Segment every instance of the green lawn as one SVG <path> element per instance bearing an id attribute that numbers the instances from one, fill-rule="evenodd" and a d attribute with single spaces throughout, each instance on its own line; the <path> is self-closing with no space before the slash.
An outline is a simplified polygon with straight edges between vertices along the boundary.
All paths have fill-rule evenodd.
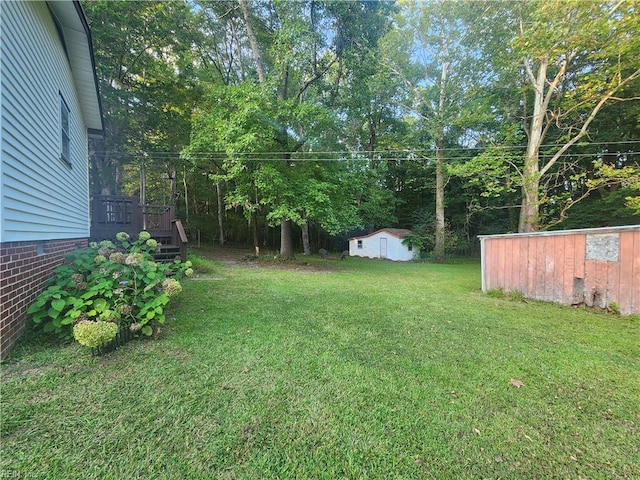
<path id="1" fill-rule="evenodd" d="M 16 478 L 85 479 L 236 479 L 336 479 L 587 478 L 591 479 L 640 478 L 640 318 L 615 316 L 537 302 L 519 302 L 481 294 L 479 264 L 438 265 L 355 259 L 344 261 L 310 258 L 291 264 L 265 262 L 230 265 L 203 262 L 208 271 L 184 283 L 184 290 L 171 306 L 167 327 L 157 341 L 131 342 L 118 351 L 96 359 L 78 344 L 60 346 L 37 339 L 25 340 L 3 366 L 1 475 Z"/>

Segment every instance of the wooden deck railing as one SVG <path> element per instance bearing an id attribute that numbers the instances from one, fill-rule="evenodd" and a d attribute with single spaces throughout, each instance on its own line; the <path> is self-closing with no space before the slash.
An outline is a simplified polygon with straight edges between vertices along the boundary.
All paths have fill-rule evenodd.
<path id="1" fill-rule="evenodd" d="M 146 230 L 155 238 L 164 243 L 170 239 L 173 245 L 180 247 L 182 260 L 186 261 L 188 239 L 181 222 L 175 216 L 175 207 L 162 205 L 139 205 L 137 197 L 115 196 L 100 196 L 92 197 L 91 222 L 90 237 L 95 240 L 113 239 L 118 232 L 125 232 L 132 236 L 136 236 L 141 231 Z"/>
<path id="2" fill-rule="evenodd" d="M 91 221 L 91 230 L 90 234 L 92 238 L 97 240 L 114 238 L 117 233 L 122 231 L 132 235 L 136 235 L 143 229 L 142 210 L 139 205 L 136 197 L 110 196 L 95 196 L 92 198 Z"/>
<path id="3" fill-rule="evenodd" d="M 172 244 L 180 247 L 180 257 L 183 262 L 187 261 L 187 249 L 188 241 L 186 233 L 180 220 L 174 220 L 172 223 Z"/>
<path id="4" fill-rule="evenodd" d="M 171 206 L 157 205 L 140 205 L 142 222 L 142 230 L 146 230 L 151 232 L 156 231 L 161 231 L 166 232 L 172 230 L 172 223 L 175 219 L 175 207 Z"/>

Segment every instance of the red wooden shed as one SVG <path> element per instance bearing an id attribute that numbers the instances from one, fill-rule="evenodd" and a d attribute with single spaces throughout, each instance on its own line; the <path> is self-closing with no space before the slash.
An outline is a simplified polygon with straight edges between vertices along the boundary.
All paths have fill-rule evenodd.
<path id="1" fill-rule="evenodd" d="M 557 302 L 569 305 L 583 305 L 607 308 L 616 304 L 621 314 L 640 313 L 640 225 L 630 226 L 514 234 L 480 236 L 482 265 L 482 291 L 501 289 L 508 291 L 518 291 L 528 298 Z"/>

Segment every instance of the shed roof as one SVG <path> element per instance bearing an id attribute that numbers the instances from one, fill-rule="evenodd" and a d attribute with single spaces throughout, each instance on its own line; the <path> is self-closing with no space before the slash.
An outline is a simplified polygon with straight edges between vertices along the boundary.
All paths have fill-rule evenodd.
<path id="1" fill-rule="evenodd" d="M 349 239 L 351 240 L 360 239 L 364 239 L 375 235 L 382 232 L 386 232 L 390 235 L 395 237 L 399 239 L 404 239 L 411 231 L 407 229 L 393 228 L 384 228 L 366 235 L 353 237 Z"/>
<path id="2" fill-rule="evenodd" d="M 50 1 L 48 5 L 51 11 L 55 16 L 61 27 L 74 80 L 80 99 L 80 104 L 85 122 L 91 135 L 102 135 L 104 128 L 102 110 L 96 73 L 94 55 L 90 30 L 84 11 L 79 1 L 68 2 Z"/>

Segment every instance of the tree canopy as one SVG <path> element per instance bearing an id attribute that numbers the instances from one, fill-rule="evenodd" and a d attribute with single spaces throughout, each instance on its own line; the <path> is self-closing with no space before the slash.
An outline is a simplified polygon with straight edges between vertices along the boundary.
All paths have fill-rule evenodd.
<path id="1" fill-rule="evenodd" d="M 629 0 L 583 2 L 578 0 L 507 2 L 477 0 L 420 2 L 411 0 L 385 1 L 183 0 L 167 2 L 93 0 L 82 2 L 91 25 L 108 136 L 91 147 L 92 192 L 139 195 L 142 202 L 175 204 L 189 232 L 210 241 L 247 243 L 279 251 L 283 258 L 324 248 L 343 250 L 348 236 L 387 226 L 413 229 L 414 240 L 439 259 L 450 253 L 474 253 L 477 234 L 640 223 L 640 19 L 637 2 Z M 601 208 L 614 213 L 603 218 Z"/>

